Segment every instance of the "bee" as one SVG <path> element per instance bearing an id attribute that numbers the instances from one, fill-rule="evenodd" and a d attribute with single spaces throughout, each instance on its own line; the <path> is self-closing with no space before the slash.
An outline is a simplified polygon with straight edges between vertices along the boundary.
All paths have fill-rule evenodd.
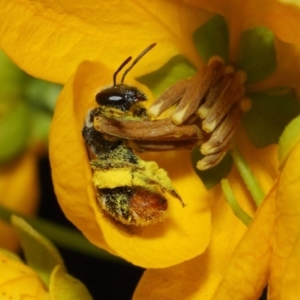
<path id="1" fill-rule="evenodd" d="M 174 149 L 177 145 L 178 128 L 167 120 L 151 120 L 142 102 L 147 100 L 145 94 L 136 87 L 124 84 L 125 76 L 145 54 L 154 47 L 155 43 L 145 49 L 124 72 L 121 81 L 117 85 L 117 76 L 124 67 L 128 64 L 132 57 L 128 57 L 120 66 L 113 75 L 113 85 L 102 90 L 95 97 L 98 107 L 89 111 L 86 118 L 82 132 L 86 144 L 93 176 L 93 182 L 96 192 L 96 197 L 100 207 L 106 214 L 116 221 L 126 225 L 141 226 L 151 225 L 166 219 L 167 215 L 168 202 L 167 198 L 177 198 L 184 207 L 184 203 L 173 187 L 167 172 L 152 161 L 143 161 L 132 149 L 131 144 L 140 151 L 155 150 L 167 150 L 170 143 Z M 149 135 L 139 128 L 140 123 L 143 128 L 163 128 L 158 135 L 155 130 L 146 130 Z M 191 132 L 187 134 L 191 139 L 195 139 L 197 128 L 191 126 Z"/>

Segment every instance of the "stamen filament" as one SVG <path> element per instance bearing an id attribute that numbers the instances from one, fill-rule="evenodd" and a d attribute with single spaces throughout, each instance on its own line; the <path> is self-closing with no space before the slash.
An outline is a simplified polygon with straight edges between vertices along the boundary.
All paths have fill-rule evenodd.
<path id="1" fill-rule="evenodd" d="M 244 158 L 238 150 L 235 145 L 233 145 L 230 150 L 231 155 L 238 170 L 251 195 L 252 195 L 253 199 L 257 206 L 259 206 L 262 202 L 265 197 L 265 194 L 262 189 L 252 171 Z"/>
<path id="2" fill-rule="evenodd" d="M 234 195 L 228 180 L 227 179 L 223 179 L 221 182 L 222 191 L 223 191 L 225 198 L 232 210 L 235 215 L 248 227 L 252 219 L 240 206 Z"/>

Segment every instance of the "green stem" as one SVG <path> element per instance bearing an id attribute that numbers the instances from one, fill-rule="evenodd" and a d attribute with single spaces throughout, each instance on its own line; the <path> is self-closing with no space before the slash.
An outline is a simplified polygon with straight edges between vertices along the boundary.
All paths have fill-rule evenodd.
<path id="1" fill-rule="evenodd" d="M 57 224 L 40 218 L 32 217 L 28 217 L 15 212 L 9 210 L 0 205 L 0 219 L 4 220 L 5 222 L 10 223 L 10 219 L 13 214 L 19 216 L 25 220 L 40 233 L 45 236 L 51 240 L 56 244 L 60 246 L 71 250 L 76 251 L 108 261 L 120 263 L 125 263 L 127 262 L 118 257 L 112 255 L 88 242 L 88 240 L 80 233 L 76 230 L 62 226 Z"/>
<path id="2" fill-rule="evenodd" d="M 221 182 L 221 186 L 226 200 L 236 216 L 248 227 L 252 219 L 240 206 L 234 195 L 229 183 L 230 182 L 226 179 L 223 179 Z"/>
<path id="3" fill-rule="evenodd" d="M 252 171 L 247 163 L 244 158 L 235 146 L 233 146 L 230 151 L 231 155 L 240 174 L 255 202 L 258 207 L 262 202 L 265 197 L 265 193 L 263 191 Z"/>

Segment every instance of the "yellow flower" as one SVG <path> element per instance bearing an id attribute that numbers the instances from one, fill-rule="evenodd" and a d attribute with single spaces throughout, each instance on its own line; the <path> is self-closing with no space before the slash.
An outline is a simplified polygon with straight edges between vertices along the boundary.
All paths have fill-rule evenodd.
<path id="1" fill-rule="evenodd" d="M 13 3 L 3 3 L 1 9 L 1 18 L 3 22 L 0 39 L 2 48 L 10 54 L 17 63 L 31 74 L 46 79 L 64 83 L 65 87 L 58 101 L 51 131 L 51 139 L 50 150 L 53 178 L 59 202 L 66 215 L 85 235 L 93 243 L 138 265 L 155 268 L 170 266 L 195 257 L 203 252 L 208 245 L 211 233 L 210 207 L 213 203 L 213 236 L 208 252 L 212 251 L 216 261 L 213 263 L 209 254 L 205 254 L 208 266 L 207 271 L 219 262 L 227 259 L 246 229 L 234 217 L 225 202 L 219 186 L 208 192 L 193 171 L 187 150 L 162 154 L 144 154 L 143 159 L 157 161 L 160 166 L 167 170 L 174 186 L 187 204 L 184 209 L 174 200 L 169 201 L 169 218 L 166 222 L 145 228 L 134 235 L 117 229 L 103 217 L 96 203 L 94 190 L 91 180 L 91 172 L 81 131 L 84 119 L 88 109 L 95 107 L 95 95 L 101 88 L 112 84 L 112 75 L 128 55 L 136 55 L 146 46 L 156 42 L 158 46 L 151 52 L 134 68 L 126 79 L 126 83 L 135 85 L 145 92 L 151 103 L 152 97 L 147 88 L 130 79 L 129 76 L 136 78 L 162 67 L 173 57 L 185 57 L 199 70 L 204 68 L 205 64 L 197 51 L 192 38 L 194 32 L 214 15 L 181 1 L 152 1 L 146 4 L 129 1 L 118 3 L 91 1 L 85 4 L 81 4 L 62 1 L 58 3 L 32 2 L 25 0 L 20 0 Z M 252 146 L 241 128 L 237 133 L 240 148 L 264 190 L 268 191 L 277 174 L 275 154 L 277 146 L 272 146 L 259 150 Z M 238 41 L 241 33 L 255 26 L 266 26 L 267 13 L 259 16 L 251 23 L 251 16 L 234 23 L 234 17 L 244 15 L 230 12 L 241 5 L 241 1 L 221 2 L 210 2 L 207 7 L 200 1 L 194 1 L 197 6 L 220 12 L 226 9 L 230 35 L 228 54 L 230 62 L 236 62 L 235 58 L 238 50 Z M 276 54 L 280 53 L 279 67 L 271 78 L 259 83 L 253 82 L 246 90 L 251 92 L 285 84 L 290 87 L 288 80 L 280 81 L 276 75 L 281 71 L 287 71 L 286 64 L 281 57 L 283 52 L 295 56 L 296 47 L 290 47 L 284 42 L 290 42 L 286 36 L 284 40 L 276 39 Z M 237 171 L 233 169 L 229 176 L 235 194 L 244 208 L 252 213 L 255 209 L 249 200 L 250 196 L 238 177 Z M 255 2 L 252 8 L 259 9 L 261 2 Z M 297 80 L 292 87 L 297 87 L 298 78 L 289 76 Z M 279 38 L 287 34 L 281 30 Z M 226 239 L 230 238 L 230 243 L 225 243 Z M 188 70 L 190 76 L 194 71 Z M 177 162 L 184 162 L 177 166 Z M 274 26 L 273 32 L 277 34 Z M 242 21 L 243 26 L 238 25 Z"/>

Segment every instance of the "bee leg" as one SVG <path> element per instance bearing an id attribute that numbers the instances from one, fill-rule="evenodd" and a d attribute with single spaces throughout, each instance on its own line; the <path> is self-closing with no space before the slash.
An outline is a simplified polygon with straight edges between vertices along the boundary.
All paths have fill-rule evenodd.
<path id="1" fill-rule="evenodd" d="M 207 135 L 198 125 L 194 124 L 189 124 L 180 126 L 174 125 L 170 119 L 148 120 L 141 120 L 137 121 L 99 117 L 95 117 L 94 124 L 95 129 L 99 131 L 105 132 L 107 134 L 128 140 L 152 140 L 150 141 L 159 140 L 167 141 L 174 140 L 187 140 L 191 139 L 198 140 L 204 142 L 207 140 Z"/>

